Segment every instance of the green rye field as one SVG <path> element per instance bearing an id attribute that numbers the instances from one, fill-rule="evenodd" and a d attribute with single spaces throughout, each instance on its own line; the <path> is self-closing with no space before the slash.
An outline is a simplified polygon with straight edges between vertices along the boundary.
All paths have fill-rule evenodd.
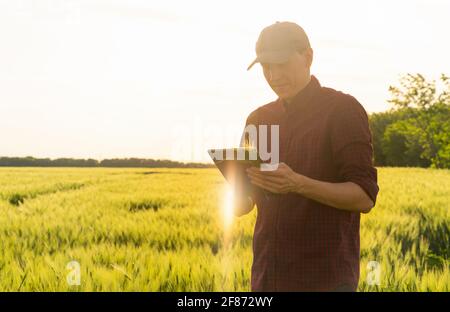
<path id="1" fill-rule="evenodd" d="M 228 195 L 225 181 L 216 169 L 164 169 L 0 168 L 0 291 L 250 291 L 250 271 L 252 260 L 252 236 L 257 210 L 242 218 L 231 218 L 226 208 Z M 359 291 L 450 291 L 450 170 L 406 168 L 378 168 L 380 191 L 376 206 L 368 215 L 362 215 L 361 232 L 361 273 Z M 79 263 L 79 283 L 69 283 L 75 270 L 67 264 L 72 261 Z M 377 271 L 378 283 L 368 283 L 368 276 L 373 279 L 374 273 L 369 261 L 376 261 L 379 265 Z"/>

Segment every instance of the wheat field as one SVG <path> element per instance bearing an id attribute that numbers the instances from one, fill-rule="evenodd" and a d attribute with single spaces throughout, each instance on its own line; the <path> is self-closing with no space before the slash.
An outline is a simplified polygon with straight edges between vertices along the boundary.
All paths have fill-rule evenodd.
<path id="1" fill-rule="evenodd" d="M 252 234 L 257 211 L 241 218 L 232 218 L 229 213 L 227 184 L 216 169 L 175 169 L 0 168 L 0 291 L 250 291 L 250 271 L 252 260 Z M 376 206 L 368 215 L 362 215 L 361 230 L 361 275 L 358 291 L 450 291 L 450 170 L 407 168 L 378 168 L 380 191 Z"/>

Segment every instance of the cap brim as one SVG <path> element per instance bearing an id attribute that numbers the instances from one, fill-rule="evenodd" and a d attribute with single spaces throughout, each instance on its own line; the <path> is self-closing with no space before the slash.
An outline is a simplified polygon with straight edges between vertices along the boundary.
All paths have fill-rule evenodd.
<path id="1" fill-rule="evenodd" d="M 251 69 L 252 66 L 253 68 L 253 65 L 259 62 L 258 58 L 257 58 L 248 66 L 247 71 Z"/>
<path id="2" fill-rule="evenodd" d="M 268 63 L 281 64 L 287 62 L 292 53 L 296 51 L 284 50 L 282 51 L 271 51 L 260 53 L 256 59 L 251 63 L 247 69 L 247 71 L 250 70 L 253 65 L 257 63 Z"/>

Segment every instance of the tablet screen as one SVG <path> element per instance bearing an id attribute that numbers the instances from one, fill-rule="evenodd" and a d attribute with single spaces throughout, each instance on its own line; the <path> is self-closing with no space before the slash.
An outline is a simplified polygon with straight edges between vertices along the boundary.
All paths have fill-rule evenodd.
<path id="1" fill-rule="evenodd" d="M 211 149 L 208 152 L 217 167 L 225 178 L 231 185 L 237 195 L 242 194 L 250 195 L 258 188 L 252 184 L 251 184 L 246 172 L 246 169 L 252 166 L 258 166 L 262 163 L 256 150 L 257 149 L 245 147 L 241 147 L 237 148 Z"/>

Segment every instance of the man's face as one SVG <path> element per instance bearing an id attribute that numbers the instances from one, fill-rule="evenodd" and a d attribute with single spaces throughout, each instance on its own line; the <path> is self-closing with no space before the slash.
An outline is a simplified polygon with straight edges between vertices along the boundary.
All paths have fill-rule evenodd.
<path id="1" fill-rule="evenodd" d="M 264 75 L 266 80 L 272 89 L 279 97 L 288 102 L 302 89 L 304 88 L 309 81 L 310 77 L 310 67 L 312 60 L 312 50 L 307 50 L 302 53 L 293 53 L 290 57 L 287 62 L 281 64 L 269 63 L 261 63 Z"/>

